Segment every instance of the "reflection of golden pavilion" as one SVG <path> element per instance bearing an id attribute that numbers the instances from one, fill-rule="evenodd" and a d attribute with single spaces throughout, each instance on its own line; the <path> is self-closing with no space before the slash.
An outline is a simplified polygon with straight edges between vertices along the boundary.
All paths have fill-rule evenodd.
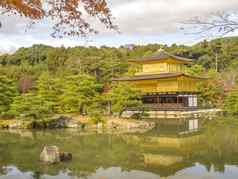
<path id="1" fill-rule="evenodd" d="M 192 167 L 193 165 L 192 161 L 187 160 L 189 155 L 193 153 L 192 147 L 198 144 L 200 139 L 200 135 L 190 134 L 191 135 L 179 136 L 174 135 L 168 136 L 164 135 L 154 136 L 127 135 L 126 134 L 123 138 L 128 144 L 137 146 L 142 152 L 142 156 L 144 165 L 146 170 L 157 173 L 164 177 L 170 176 L 183 169 L 188 167 Z"/>
<path id="2" fill-rule="evenodd" d="M 145 153 L 144 156 L 144 161 L 146 165 L 154 165 L 167 166 L 167 167 L 176 163 L 183 162 L 183 157 L 181 156 L 179 156 L 165 155 L 155 154 Z"/>
<path id="3" fill-rule="evenodd" d="M 143 103 L 151 107 L 162 109 L 175 108 L 185 109 L 190 108 L 197 108 L 197 84 L 205 79 L 200 77 L 188 75 L 186 72 L 186 65 L 190 64 L 193 61 L 190 59 L 184 58 L 167 53 L 163 50 L 159 50 L 157 53 L 151 56 L 137 59 L 130 60 L 130 62 L 139 66 L 138 71 L 134 76 L 115 79 L 113 81 L 122 81 L 127 82 L 139 89 L 144 93 L 143 98 Z"/>

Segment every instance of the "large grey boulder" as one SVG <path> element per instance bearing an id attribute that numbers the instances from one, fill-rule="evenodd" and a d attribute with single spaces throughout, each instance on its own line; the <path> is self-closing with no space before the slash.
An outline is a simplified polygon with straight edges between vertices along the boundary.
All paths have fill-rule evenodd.
<path id="1" fill-rule="evenodd" d="M 56 146 L 45 146 L 43 149 L 43 150 L 40 155 L 40 161 L 45 163 L 48 164 L 52 164 L 57 163 L 61 161 L 65 161 L 72 160 L 72 154 L 70 153 L 64 152 L 60 152 L 59 148 Z"/>
<path id="2" fill-rule="evenodd" d="M 45 146 L 43 149 L 43 150 L 40 155 L 40 161 L 45 162 L 43 163 L 51 164 L 60 162 L 60 152 L 58 147 L 56 146 Z"/>

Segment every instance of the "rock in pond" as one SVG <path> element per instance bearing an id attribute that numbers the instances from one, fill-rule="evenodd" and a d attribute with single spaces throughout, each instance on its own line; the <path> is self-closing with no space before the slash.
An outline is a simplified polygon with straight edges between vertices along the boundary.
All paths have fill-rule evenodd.
<path id="1" fill-rule="evenodd" d="M 43 150 L 40 155 L 40 161 L 45 162 L 43 163 L 51 164 L 60 162 L 60 155 L 59 148 L 56 146 L 45 146 L 43 149 Z"/>
<path id="2" fill-rule="evenodd" d="M 72 154 L 67 152 L 63 152 L 61 153 L 60 154 L 60 161 L 67 161 L 72 160 Z"/>
<path id="3" fill-rule="evenodd" d="M 59 148 L 56 146 L 45 146 L 43 149 L 43 150 L 40 155 L 40 161 L 47 164 L 53 164 L 57 163 L 61 161 L 65 161 L 73 159 L 72 158 L 72 154 L 70 153 L 64 152 L 60 152 Z"/>

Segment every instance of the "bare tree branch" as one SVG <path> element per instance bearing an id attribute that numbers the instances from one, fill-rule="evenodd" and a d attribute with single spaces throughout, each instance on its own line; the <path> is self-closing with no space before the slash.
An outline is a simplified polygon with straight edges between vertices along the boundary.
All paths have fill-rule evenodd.
<path id="1" fill-rule="evenodd" d="M 188 34 L 199 35 L 212 37 L 217 36 L 224 36 L 233 32 L 238 31 L 238 12 L 229 13 L 225 13 L 217 12 L 218 13 L 214 13 L 208 18 L 195 17 L 187 21 L 182 23 L 185 27 L 180 28 L 183 30 L 189 29 L 194 31 L 193 32 L 185 33 Z"/>

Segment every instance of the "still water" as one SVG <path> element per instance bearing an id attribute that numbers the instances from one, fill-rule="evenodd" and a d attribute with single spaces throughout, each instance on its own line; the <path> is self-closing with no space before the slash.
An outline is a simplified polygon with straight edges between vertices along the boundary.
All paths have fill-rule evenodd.
<path id="1" fill-rule="evenodd" d="M 107 133 L 85 132 L 73 130 L 19 131 L 17 130 L 0 132 L 0 179 L 160 179 L 164 178 L 173 179 L 238 179 L 238 130 L 233 128 L 214 128 L 197 131 L 195 130 L 191 131 L 189 126 L 186 122 L 181 124 L 159 124 L 155 129 L 146 132 L 126 133 L 121 134 L 115 133 Z M 45 144 L 56 145 L 62 149 L 73 154 L 73 160 L 69 162 L 52 165 L 42 165 L 39 161 L 39 154 Z"/>

